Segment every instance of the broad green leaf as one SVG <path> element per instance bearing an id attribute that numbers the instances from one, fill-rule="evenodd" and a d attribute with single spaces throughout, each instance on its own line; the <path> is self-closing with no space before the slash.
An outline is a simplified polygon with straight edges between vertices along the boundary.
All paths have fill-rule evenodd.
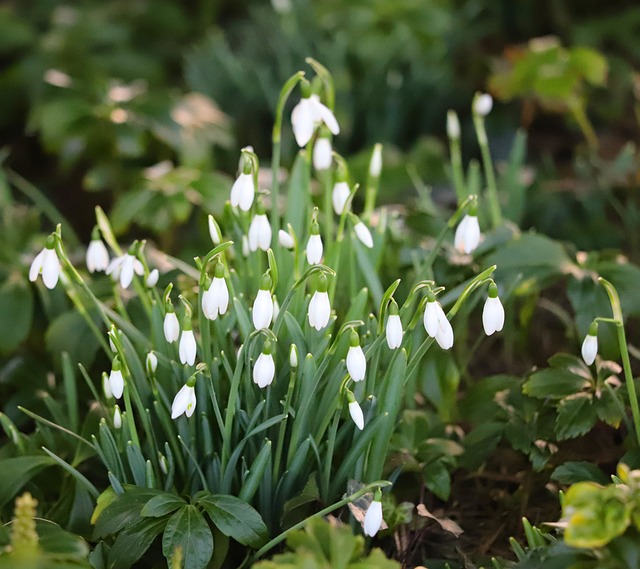
<path id="1" fill-rule="evenodd" d="M 608 478 L 596 465 L 589 462 L 581 461 L 568 461 L 556 468 L 551 475 L 551 478 L 563 484 L 573 484 L 578 482 L 589 481 L 604 484 L 608 483 Z"/>
<path id="2" fill-rule="evenodd" d="M 451 477 L 446 467 L 441 460 L 439 460 L 428 463 L 423 470 L 423 475 L 426 487 L 430 490 L 437 496 L 444 501 L 448 500 L 451 490 Z"/>
<path id="3" fill-rule="evenodd" d="M 26 338 L 30 330 L 33 314 L 33 297 L 31 288 L 25 281 L 10 276 L 0 287 L 0 328 L 0 353 L 7 353 L 18 347 Z"/>
<path id="4" fill-rule="evenodd" d="M 155 496 L 145 504 L 140 513 L 141 516 L 146 517 L 160 517 L 173 512 L 177 509 L 185 505 L 185 501 L 174 494 L 167 493 Z"/>
<path id="5" fill-rule="evenodd" d="M 94 538 L 97 539 L 110 535 L 118 533 L 122 528 L 134 522 L 140 517 L 142 509 L 150 499 L 159 494 L 159 491 L 145 488 L 140 488 L 129 485 L 125 485 L 123 494 L 118 495 L 100 512 L 95 521 Z"/>
<path id="6" fill-rule="evenodd" d="M 559 440 L 574 438 L 584 434 L 591 430 L 597 419 L 591 396 L 588 394 L 581 394 L 574 397 L 569 397 L 562 400 L 558 408 L 558 414 L 555 429 Z"/>
<path id="7" fill-rule="evenodd" d="M 233 496 L 217 494 L 205 497 L 198 502 L 205 510 L 216 527 L 226 535 L 234 539 L 243 545 L 257 548 L 263 543 L 267 536 L 267 529 L 259 513 L 247 503 Z"/>
<path id="8" fill-rule="evenodd" d="M 81 364 L 85 367 L 89 367 L 92 363 L 99 345 L 98 341 L 79 312 L 75 311 L 68 311 L 57 317 L 48 328 L 45 336 L 45 340 L 48 351 L 56 356 L 64 352 L 68 353 L 71 360 Z"/>
<path id="9" fill-rule="evenodd" d="M 65 530 L 57 524 L 48 520 L 38 519 L 36 522 L 36 530 L 38 534 L 40 547 L 48 553 L 52 553 L 56 555 L 81 559 L 86 559 L 89 553 L 89 548 L 86 541 L 79 536 Z"/>
<path id="10" fill-rule="evenodd" d="M 54 460 L 48 457 L 40 456 L 26 456 L 20 457 L 0 459 L 0 506 L 3 506 L 12 499 L 29 480 L 32 477 L 45 468 L 55 464 Z"/>
<path id="11" fill-rule="evenodd" d="M 560 369 L 547 368 L 533 373 L 523 385 L 523 393 L 532 397 L 559 399 L 582 392 L 590 387 L 590 382 L 585 379 L 567 371 Z"/>
<path id="12" fill-rule="evenodd" d="M 131 525 L 119 532 L 114 543 L 109 552 L 109 567 L 112 569 L 129 569 L 148 549 L 156 538 L 163 530 L 167 524 L 167 518 L 143 518 L 137 520 Z"/>
<path id="13" fill-rule="evenodd" d="M 190 505 L 184 505 L 169 518 L 163 535 L 162 546 L 163 553 L 169 562 L 172 560 L 176 547 L 181 547 L 184 567 L 191 569 L 204 569 L 208 564 L 213 553 L 213 537 L 209 526 L 197 507 Z"/>

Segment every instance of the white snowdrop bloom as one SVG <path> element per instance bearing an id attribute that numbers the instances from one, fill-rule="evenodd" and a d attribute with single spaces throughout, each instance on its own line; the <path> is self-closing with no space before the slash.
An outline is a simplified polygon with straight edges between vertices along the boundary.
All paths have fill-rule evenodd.
<path id="1" fill-rule="evenodd" d="M 315 142 L 313 150 L 313 164 L 316 171 L 321 171 L 330 169 L 332 164 L 332 148 L 331 141 L 325 137 L 320 137 Z"/>
<path id="2" fill-rule="evenodd" d="M 278 238 L 279 244 L 283 247 L 288 249 L 292 249 L 295 244 L 293 237 L 287 231 L 280 229 L 278 233 Z"/>
<path id="3" fill-rule="evenodd" d="M 114 428 L 119 429 L 122 427 L 122 416 L 118 405 L 116 405 L 114 411 L 113 418 L 113 422 Z"/>
<path id="4" fill-rule="evenodd" d="M 398 307 L 395 301 L 392 302 L 390 306 L 389 313 L 385 330 L 387 343 L 390 349 L 396 349 L 401 346 L 403 338 L 403 332 L 402 323 L 398 311 Z"/>
<path id="5" fill-rule="evenodd" d="M 163 324 L 163 329 L 165 338 L 168 343 L 172 343 L 178 340 L 180 333 L 180 327 L 178 319 L 171 305 L 169 305 L 166 312 Z"/>
<path id="6" fill-rule="evenodd" d="M 197 351 L 197 347 L 194 333 L 187 320 L 187 325 L 185 325 L 180 338 L 179 349 L 179 357 L 182 364 L 194 365 Z"/>
<path id="7" fill-rule="evenodd" d="M 460 125 L 457 113 L 453 110 L 449 110 L 447 114 L 447 133 L 449 138 L 453 140 L 459 140 L 461 131 Z"/>
<path id="8" fill-rule="evenodd" d="M 222 242 L 222 237 L 219 226 L 217 224 L 213 216 L 210 213 L 208 216 L 208 228 L 210 237 L 214 245 L 218 245 Z"/>
<path id="9" fill-rule="evenodd" d="M 497 331 L 501 331 L 504 325 L 505 316 L 505 312 L 498 296 L 498 290 L 496 284 L 492 283 L 489 288 L 489 294 L 485 302 L 483 309 L 482 320 L 485 333 L 489 336 L 490 335 Z"/>
<path id="10" fill-rule="evenodd" d="M 196 407 L 197 401 L 196 402 L 195 383 L 191 384 L 192 380 L 189 380 L 180 390 L 175 397 L 172 404 L 171 417 L 173 419 L 179 418 L 182 414 L 186 414 L 187 417 L 191 417 Z"/>
<path id="11" fill-rule="evenodd" d="M 373 501 L 371 503 L 366 511 L 363 526 L 365 535 L 372 537 L 375 536 L 382 526 L 383 516 L 380 491 L 377 491 Z"/>
<path id="12" fill-rule="evenodd" d="M 323 243 L 320 235 L 318 223 L 314 222 L 311 227 L 310 235 L 307 243 L 306 252 L 307 262 L 312 265 L 321 263 L 323 252 Z"/>
<path id="13" fill-rule="evenodd" d="M 115 399 L 120 399 L 122 396 L 124 388 L 124 380 L 123 375 L 121 369 L 121 365 L 118 358 L 114 358 L 112 365 L 112 369 L 109 378 L 109 386 L 112 393 Z"/>
<path id="14" fill-rule="evenodd" d="M 264 345 L 262 352 L 256 360 L 253 370 L 253 382 L 257 384 L 261 389 L 271 384 L 275 375 L 275 365 L 272 353 L 271 342 L 267 340 Z"/>
<path id="15" fill-rule="evenodd" d="M 252 308 L 252 318 L 254 326 L 257 330 L 268 328 L 273 320 L 274 310 L 274 304 L 270 289 L 272 285 L 271 277 L 265 272 L 262 278 L 260 287 Z"/>
<path id="16" fill-rule="evenodd" d="M 370 231 L 363 222 L 359 221 L 354 225 L 354 230 L 358 239 L 368 248 L 373 248 L 374 244 L 372 235 Z"/>
<path id="17" fill-rule="evenodd" d="M 382 168 L 382 146 L 380 143 L 376 143 L 374 146 L 369 165 L 369 175 L 373 178 L 377 178 L 380 176 Z"/>
<path id="18" fill-rule="evenodd" d="M 147 278 L 145 283 L 148 288 L 152 288 L 158 283 L 159 277 L 159 272 L 157 268 L 151 270 Z"/>
<path id="19" fill-rule="evenodd" d="M 328 287 L 327 277 L 323 273 L 318 280 L 318 288 L 312 297 L 308 309 L 308 320 L 310 325 L 318 331 L 326 327 L 329 321 L 331 312 L 330 302 L 327 291 Z"/>
<path id="20" fill-rule="evenodd" d="M 102 378 L 102 385 L 105 398 L 109 399 L 113 397 L 113 395 L 110 384 L 109 377 L 106 373 L 103 373 Z"/>
<path id="21" fill-rule="evenodd" d="M 359 404 L 356 400 L 353 394 L 350 390 L 347 390 L 348 408 L 351 417 L 354 423 L 359 430 L 363 430 L 364 426 L 364 417 L 363 412 Z"/>
<path id="22" fill-rule="evenodd" d="M 103 241 L 99 237 L 91 240 L 86 252 L 86 261 L 87 269 L 92 273 L 98 271 L 105 271 L 109 264 L 109 253 Z"/>
<path id="23" fill-rule="evenodd" d="M 127 253 L 111 260 L 106 270 L 106 275 L 111 275 L 114 280 L 119 280 L 121 285 L 125 289 L 129 287 L 133 279 L 134 273 L 140 276 L 144 275 L 144 266 L 134 255 Z"/>
<path id="24" fill-rule="evenodd" d="M 294 108 L 292 112 L 291 119 L 294 135 L 299 146 L 304 147 L 309 142 L 313 135 L 315 129 L 319 124 L 324 123 L 331 132 L 336 136 L 340 131 L 338 123 L 332 111 L 321 102 L 319 96 L 313 93 L 308 97 L 303 97 L 300 101 Z"/>
<path id="25" fill-rule="evenodd" d="M 430 337 L 435 338 L 440 347 L 444 349 L 448 349 L 452 347 L 454 340 L 453 329 L 441 306 L 435 299 L 427 301 L 424 316 L 424 323 L 425 329 Z"/>
<path id="26" fill-rule="evenodd" d="M 341 215 L 345 210 L 346 205 L 350 194 L 350 189 L 347 181 L 343 180 L 342 181 L 338 181 L 334 184 L 332 192 L 332 202 L 334 210 L 337 215 Z"/>
<path id="27" fill-rule="evenodd" d="M 291 344 L 290 348 L 289 357 L 290 366 L 294 369 L 298 367 L 298 350 L 296 345 L 295 344 Z"/>
<path id="28" fill-rule="evenodd" d="M 153 375 L 157 369 L 158 361 L 157 357 L 153 351 L 151 351 L 147 354 L 146 361 L 146 370 L 149 375 Z"/>
<path id="29" fill-rule="evenodd" d="M 598 326 L 597 322 L 593 322 L 590 327 L 588 333 L 583 342 L 581 350 L 582 357 L 586 364 L 590 366 L 594 363 L 598 349 L 598 343 L 597 336 Z"/>
<path id="30" fill-rule="evenodd" d="M 202 303 L 202 308 L 206 317 L 211 320 L 215 320 L 219 315 L 223 315 L 227 311 L 229 300 L 229 294 L 227 284 L 224 278 L 224 266 L 219 262 L 214 269 L 214 277 L 208 290 L 203 294 Z"/>
<path id="31" fill-rule="evenodd" d="M 249 227 L 248 238 L 250 251 L 255 251 L 259 249 L 267 251 L 271 245 L 272 233 L 271 225 L 263 209 L 263 213 L 259 213 L 254 216 Z"/>
<path id="32" fill-rule="evenodd" d="M 360 344 L 359 334 L 353 329 L 350 336 L 350 346 L 347 354 L 346 363 L 347 370 L 353 381 L 357 382 L 365 380 L 366 368 L 366 360 L 365 355 Z"/>
<path id="33" fill-rule="evenodd" d="M 465 215 L 456 230 L 454 240 L 454 245 L 457 250 L 462 253 L 469 254 L 477 248 L 480 242 L 480 229 L 477 216 L 475 215 Z"/>
<path id="34" fill-rule="evenodd" d="M 477 93 L 473 101 L 473 112 L 481 116 L 486 116 L 491 112 L 493 104 L 493 100 L 490 94 L 484 93 Z"/>
<path id="35" fill-rule="evenodd" d="M 35 257 L 30 267 L 29 274 L 29 280 L 34 283 L 40 273 L 42 275 L 42 279 L 45 285 L 49 289 L 54 289 L 58 281 L 60 273 L 60 264 L 54 247 L 55 243 L 53 238 L 47 239 L 47 244 L 43 250 Z"/>
<path id="36" fill-rule="evenodd" d="M 253 174 L 250 172 L 242 172 L 235 181 L 232 187 L 230 200 L 232 206 L 237 207 L 246 212 L 250 210 L 255 196 L 255 188 Z"/>

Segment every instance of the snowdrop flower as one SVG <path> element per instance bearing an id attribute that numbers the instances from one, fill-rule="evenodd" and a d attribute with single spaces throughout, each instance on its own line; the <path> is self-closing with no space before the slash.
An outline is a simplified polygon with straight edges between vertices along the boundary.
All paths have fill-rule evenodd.
<path id="1" fill-rule="evenodd" d="M 354 382 L 358 382 L 364 380 L 366 372 L 366 359 L 360 343 L 360 339 L 358 333 L 352 329 L 350 337 L 350 346 L 347 355 L 346 362 L 347 370 Z"/>
<path id="2" fill-rule="evenodd" d="M 274 312 L 274 306 L 273 299 L 271 294 L 272 280 L 268 273 L 265 273 L 262 278 L 259 290 L 253 305 L 252 314 L 252 319 L 256 330 L 264 329 L 269 327 L 272 321 Z"/>
<path id="3" fill-rule="evenodd" d="M 214 272 L 214 277 L 209 288 L 204 294 L 202 300 L 202 308 L 205 316 L 211 320 L 216 320 L 217 316 L 226 313 L 229 302 L 229 294 L 227 284 L 224 278 L 224 267 L 221 263 L 217 263 Z"/>
<path id="4" fill-rule="evenodd" d="M 95 227 L 92 233 L 92 239 L 86 251 L 86 263 L 88 270 L 92 273 L 98 271 L 105 271 L 109 264 L 109 254 L 107 249 L 100 237 L 98 227 Z"/>
<path id="5" fill-rule="evenodd" d="M 454 140 L 459 140 L 461 131 L 458 117 L 457 113 L 453 110 L 449 110 L 447 114 L 447 132 L 449 139 Z"/>
<path id="6" fill-rule="evenodd" d="M 252 252 L 260 249 L 267 252 L 271 244 L 272 232 L 270 223 L 265 212 L 264 207 L 259 201 L 257 208 L 257 213 L 253 218 L 250 225 L 248 234 L 249 248 Z"/>
<path id="7" fill-rule="evenodd" d="M 493 104 L 493 100 L 490 94 L 484 93 L 477 93 L 474 98 L 472 107 L 475 114 L 482 116 L 486 116 L 491 112 Z"/>
<path id="8" fill-rule="evenodd" d="M 505 315 L 504 309 L 498 297 L 498 289 L 494 282 L 489 287 L 488 296 L 483 309 L 482 320 L 485 333 L 489 336 L 497 331 L 501 331 L 504 325 Z"/>
<path id="9" fill-rule="evenodd" d="M 157 268 L 156 268 L 151 271 L 150 272 L 146 279 L 145 283 L 148 288 L 153 288 L 157 283 L 159 279 L 159 272 Z"/>
<path id="10" fill-rule="evenodd" d="M 581 350 L 582 357 L 586 364 L 590 366 L 594 363 L 597 354 L 598 348 L 597 334 L 598 330 L 598 322 L 593 322 L 589 328 L 588 333 L 583 342 Z"/>
<path id="11" fill-rule="evenodd" d="M 283 247 L 288 249 L 292 249 L 295 244 L 293 236 L 285 230 L 280 229 L 278 233 L 278 238 L 279 244 Z"/>
<path id="12" fill-rule="evenodd" d="M 354 230 L 358 239 L 368 248 L 373 248 L 374 244 L 373 242 L 373 238 L 370 231 L 362 221 L 358 221 L 354 226 Z"/>
<path id="13" fill-rule="evenodd" d="M 454 245 L 457 250 L 462 253 L 469 254 L 475 250 L 478 246 L 480 241 L 480 229 L 474 205 L 472 207 L 469 214 L 465 215 L 456 230 L 454 240 Z"/>
<path id="14" fill-rule="evenodd" d="M 151 351 L 147 354 L 146 361 L 146 370 L 149 375 L 153 375 L 157 369 L 158 361 L 157 357 L 153 351 Z"/>
<path id="15" fill-rule="evenodd" d="M 376 143 L 374 146 L 369 165 L 369 176 L 372 178 L 378 178 L 380 175 L 382 167 L 382 146 L 380 143 Z"/>
<path id="16" fill-rule="evenodd" d="M 350 193 L 350 189 L 347 180 L 339 180 L 333 185 L 332 196 L 332 202 L 334 210 L 337 215 L 341 215 L 345 210 Z"/>
<path id="17" fill-rule="evenodd" d="M 257 384 L 261 389 L 271 384 L 274 378 L 275 372 L 275 366 L 272 351 L 271 341 L 267 340 L 264 344 L 262 352 L 256 361 L 253 370 L 253 382 Z"/>
<path id="18" fill-rule="evenodd" d="M 179 418 L 182 414 L 186 414 L 187 417 L 191 417 L 196 407 L 195 377 L 191 377 L 176 395 L 172 404 L 171 417 L 173 419 Z"/>
<path id="19" fill-rule="evenodd" d="M 116 357 L 113 359 L 111 372 L 109 376 L 109 385 L 111 392 L 116 399 L 120 399 L 122 396 L 124 388 L 124 380 L 121 368 L 120 358 Z"/>
<path id="20" fill-rule="evenodd" d="M 348 409 L 351 417 L 353 421 L 359 430 L 363 430 L 364 426 L 364 419 L 363 412 L 359 404 L 356 400 L 354 394 L 349 390 L 347 390 Z"/>
<path id="21" fill-rule="evenodd" d="M 166 312 L 163 325 L 163 329 L 165 338 L 168 343 L 172 343 L 177 341 L 180 335 L 180 328 L 178 319 L 176 315 L 172 304 L 168 303 L 166 308 Z"/>
<path id="22" fill-rule="evenodd" d="M 387 343 L 390 349 L 397 349 L 402 345 L 403 333 L 402 323 L 398 311 L 398 304 L 392 299 L 389 309 L 389 314 L 385 330 Z"/>
<path id="23" fill-rule="evenodd" d="M 110 384 L 109 377 L 106 373 L 107 372 L 103 372 L 102 377 L 102 385 L 105 398 L 109 399 L 113 397 L 113 395 Z"/>
<path id="24" fill-rule="evenodd" d="M 424 315 L 424 323 L 425 329 L 430 337 L 435 338 L 442 349 L 450 349 L 454 341 L 453 329 L 440 304 L 435 299 L 432 293 L 430 293 Z"/>
<path id="25" fill-rule="evenodd" d="M 113 417 L 113 422 L 114 428 L 119 429 L 122 427 L 122 417 L 119 406 L 115 404 L 115 407 Z"/>
<path id="26" fill-rule="evenodd" d="M 245 166 L 244 170 L 235 181 L 232 187 L 230 200 L 232 206 L 237 207 L 246 212 L 250 210 L 255 196 L 255 187 L 251 163 L 248 161 Z"/>
<path id="27" fill-rule="evenodd" d="M 44 248 L 34 259 L 30 267 L 29 274 L 29 280 L 34 283 L 40 273 L 45 285 L 48 289 L 54 289 L 58 281 L 60 272 L 60 264 L 55 249 L 55 238 L 52 234 L 47 240 Z"/>
<path id="28" fill-rule="evenodd" d="M 130 252 L 127 253 L 111 260 L 106 270 L 106 275 L 112 275 L 113 280 L 119 280 L 122 288 L 128 288 L 133 280 L 134 273 L 140 276 L 144 275 L 144 267 L 140 261 Z"/>
<path id="29" fill-rule="evenodd" d="M 292 369 L 296 369 L 298 366 L 298 350 L 296 345 L 292 343 L 290 347 L 289 359 L 290 365 Z"/>
<path id="30" fill-rule="evenodd" d="M 213 216 L 210 213 L 208 216 L 208 228 L 210 237 L 214 245 L 218 245 L 222 242 L 222 237 L 220 229 L 218 225 Z"/>
<path id="31" fill-rule="evenodd" d="M 196 356 L 197 348 L 195 337 L 192 329 L 189 314 L 183 319 L 183 330 L 180 338 L 179 349 L 179 357 L 182 364 L 187 364 L 191 366 L 194 364 Z"/>
<path id="32" fill-rule="evenodd" d="M 363 527 L 365 535 L 372 537 L 375 536 L 382 526 L 383 517 L 382 512 L 381 495 L 381 491 L 378 489 L 374 495 L 374 498 L 367 510 L 365 515 Z"/>
<path id="33" fill-rule="evenodd" d="M 315 94 L 308 95 L 303 93 L 303 97 L 300 101 L 294 108 L 292 112 L 291 119 L 294 135 L 299 146 L 303 147 L 307 145 L 313 135 L 315 129 L 319 124 L 324 123 L 331 132 L 336 136 L 340 131 L 339 126 L 332 111 L 321 102 L 319 96 Z"/>
<path id="34" fill-rule="evenodd" d="M 329 321 L 331 312 L 330 303 L 327 291 L 328 287 L 327 277 L 323 274 L 318 278 L 318 287 L 309 304 L 308 311 L 308 320 L 310 325 L 318 331 L 326 327 Z"/>
<path id="35" fill-rule="evenodd" d="M 316 171 L 321 171 L 330 169 L 332 164 L 332 147 L 331 142 L 328 137 L 321 136 L 315 142 L 313 150 L 313 164 Z"/>
<path id="36" fill-rule="evenodd" d="M 312 265 L 321 263 L 323 252 L 323 246 L 318 223 L 314 220 L 311 226 L 310 235 L 307 243 L 306 252 L 307 262 Z"/>

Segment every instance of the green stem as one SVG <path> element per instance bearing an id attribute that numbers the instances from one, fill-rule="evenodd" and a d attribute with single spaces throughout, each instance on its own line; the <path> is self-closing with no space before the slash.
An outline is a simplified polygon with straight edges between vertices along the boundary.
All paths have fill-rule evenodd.
<path id="1" fill-rule="evenodd" d="M 127 415 L 127 420 L 133 443 L 139 448 L 141 448 L 133 413 L 129 391 L 129 386 L 126 384 L 124 392 L 124 399 L 125 407 Z M 128 380 L 133 381 L 133 379 L 129 373 L 128 376 Z"/>
<path id="2" fill-rule="evenodd" d="M 465 185 L 462 161 L 460 139 L 458 138 L 451 138 L 450 143 L 451 170 L 454 187 L 456 194 L 458 203 L 462 203 L 467 197 L 467 189 Z"/>
<path id="3" fill-rule="evenodd" d="M 332 169 L 327 170 L 319 173 L 320 175 L 323 189 L 325 218 L 324 223 L 324 242 L 326 247 L 331 242 L 333 235 L 333 226 L 334 226 L 332 197 L 333 183 Z"/>
<path id="4" fill-rule="evenodd" d="M 285 397 L 284 408 L 285 417 L 280 424 L 275 456 L 274 461 L 274 473 L 273 480 L 279 480 L 280 466 L 281 459 L 286 431 L 286 428 L 289 415 L 289 410 L 294 389 L 297 372 L 297 368 L 291 370 L 287 392 Z"/>
<path id="5" fill-rule="evenodd" d="M 481 153 L 487 185 L 487 198 L 492 225 L 494 229 L 500 226 L 502 222 L 502 217 L 495 175 L 489 146 L 484 121 L 484 117 L 478 114 L 474 114 L 473 120 Z"/>
<path id="6" fill-rule="evenodd" d="M 329 433 L 327 443 L 327 450 L 324 461 L 324 471 L 321 482 L 322 486 L 321 494 L 323 499 L 327 500 L 329 496 L 329 490 L 331 478 L 331 472 L 332 462 L 339 423 L 341 415 L 341 406 L 340 403 L 334 412 L 333 422 Z"/>

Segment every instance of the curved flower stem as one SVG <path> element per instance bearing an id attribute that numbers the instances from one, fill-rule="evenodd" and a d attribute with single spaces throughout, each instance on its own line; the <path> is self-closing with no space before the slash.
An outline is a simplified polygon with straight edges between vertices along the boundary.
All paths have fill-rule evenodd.
<path id="1" fill-rule="evenodd" d="M 618 294 L 614 286 L 610 282 L 600 276 L 598 281 L 603 285 L 609 297 L 617 333 L 618 342 L 628 391 L 636 437 L 639 447 L 640 445 L 640 410 L 632 372 L 624 327 L 624 323 L 621 305 Z"/>
<path id="2" fill-rule="evenodd" d="M 476 131 L 478 143 L 480 148 L 487 186 L 487 198 L 492 225 L 494 229 L 501 225 L 502 221 L 502 217 L 493 165 L 484 122 L 484 117 L 477 113 L 473 113 L 473 120 Z"/>
<path id="3" fill-rule="evenodd" d="M 323 517 L 340 508 L 348 504 L 353 502 L 365 494 L 379 488 L 390 486 L 391 482 L 384 480 L 379 480 L 366 485 L 356 492 L 329 506 L 296 524 L 280 534 L 271 540 L 254 554 L 248 562 L 252 564 L 269 551 L 288 537 L 292 533 L 303 528 L 311 519 Z"/>

